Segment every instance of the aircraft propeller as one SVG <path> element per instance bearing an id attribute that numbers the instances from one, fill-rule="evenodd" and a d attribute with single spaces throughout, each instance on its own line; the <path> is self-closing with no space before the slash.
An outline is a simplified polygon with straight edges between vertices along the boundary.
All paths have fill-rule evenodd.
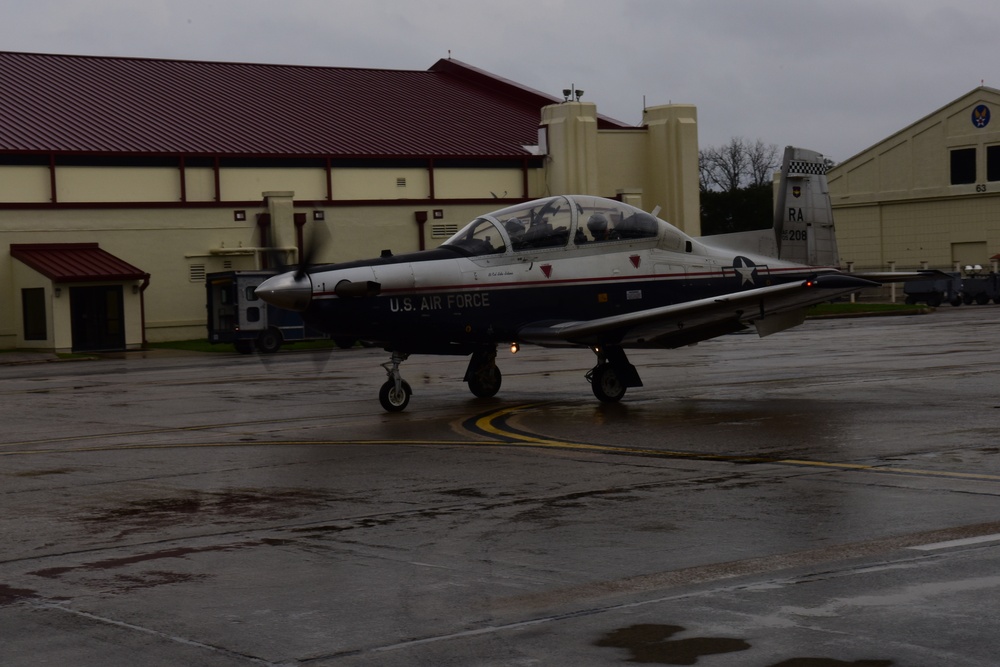
<path id="1" fill-rule="evenodd" d="M 272 271 L 280 278 L 283 274 L 289 274 L 284 279 L 291 289 L 284 293 L 287 301 L 282 307 L 292 310 L 303 310 L 311 297 L 312 289 L 308 271 L 332 240 L 329 230 L 324 222 L 315 220 L 303 223 L 296 223 L 295 228 L 296 241 L 294 245 L 285 243 L 272 221 L 271 225 L 259 225 L 256 233 L 259 242 L 258 246 L 263 256 L 262 268 Z M 339 347 L 346 347 L 346 341 L 335 341 Z M 323 357 L 321 366 L 325 366 L 328 355 L 319 355 Z M 294 260 L 289 262 L 289 255 L 295 250 Z"/>

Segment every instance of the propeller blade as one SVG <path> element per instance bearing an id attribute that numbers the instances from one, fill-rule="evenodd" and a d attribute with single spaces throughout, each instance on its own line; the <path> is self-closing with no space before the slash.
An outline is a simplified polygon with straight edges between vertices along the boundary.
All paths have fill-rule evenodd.
<path id="1" fill-rule="evenodd" d="M 298 253 L 298 261 L 295 268 L 295 272 L 294 276 L 296 281 L 300 280 L 306 275 L 308 267 L 312 264 L 317 251 L 316 246 L 316 225 L 310 225 L 301 227 L 301 246 Z"/>
<path id="2" fill-rule="evenodd" d="M 265 258 L 266 268 L 273 270 L 277 273 L 293 272 L 297 282 L 307 275 L 309 268 L 314 264 L 324 248 L 332 242 L 330 232 L 323 221 L 314 221 L 310 224 L 296 223 L 296 242 L 294 246 L 283 244 L 273 220 L 269 225 L 257 227 L 258 245 Z M 296 262 L 288 261 L 292 250 L 298 250 Z"/>

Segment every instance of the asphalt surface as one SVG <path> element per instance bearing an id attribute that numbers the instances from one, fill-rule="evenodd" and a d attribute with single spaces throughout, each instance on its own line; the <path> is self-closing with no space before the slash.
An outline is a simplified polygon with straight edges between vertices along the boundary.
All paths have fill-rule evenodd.
<path id="1" fill-rule="evenodd" d="M 374 349 L 253 356 L 136 351 L 90 361 L 0 365 L 3 429 L 0 438 L 0 665 L 208 665 L 677 665 L 774 667 L 996 665 L 1000 654 L 1000 305 L 944 308 L 921 316 L 816 321 L 764 339 L 741 333 L 680 350 L 631 352 L 645 383 L 616 405 L 599 405 L 582 376 L 594 362 L 591 352 L 524 347 L 515 357 L 502 350 L 503 389 L 494 399 L 474 399 L 462 382 L 465 358 L 412 357 L 401 369 L 415 392 L 405 413 L 385 414 L 376 400 L 387 354 Z"/>

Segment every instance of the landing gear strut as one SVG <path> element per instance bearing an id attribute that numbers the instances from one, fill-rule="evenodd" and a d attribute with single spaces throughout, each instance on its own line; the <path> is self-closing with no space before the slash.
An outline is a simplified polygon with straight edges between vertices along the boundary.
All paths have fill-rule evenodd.
<path id="1" fill-rule="evenodd" d="M 496 345 L 492 347 L 476 351 L 472 355 L 464 379 L 468 384 L 470 391 L 476 396 L 482 398 L 488 398 L 496 395 L 501 387 L 502 375 L 500 370 L 495 363 L 497 351 Z"/>
<path id="2" fill-rule="evenodd" d="M 387 412 L 399 412 L 405 409 L 412 394 L 411 388 L 407 382 L 402 379 L 398 366 L 409 357 L 407 353 L 393 351 L 389 362 L 382 364 L 387 373 L 388 379 L 382 386 L 379 393 L 379 399 L 382 406 Z"/>

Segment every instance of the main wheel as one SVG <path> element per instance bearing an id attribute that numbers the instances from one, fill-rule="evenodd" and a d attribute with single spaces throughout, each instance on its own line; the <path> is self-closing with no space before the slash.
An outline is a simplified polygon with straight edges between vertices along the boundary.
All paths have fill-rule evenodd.
<path id="1" fill-rule="evenodd" d="M 468 382 L 469 390 L 476 396 L 482 398 L 487 398 L 495 396 L 498 392 L 501 386 L 502 380 L 502 375 L 500 370 L 495 364 L 488 367 L 483 367 L 476 371 Z"/>
<path id="2" fill-rule="evenodd" d="M 594 369 L 591 379 L 592 389 L 595 396 L 602 402 L 619 402 L 626 393 L 626 388 L 620 381 L 609 364 L 605 363 Z"/>
<path id="3" fill-rule="evenodd" d="M 387 412 L 400 412 L 406 408 L 410 399 L 412 392 L 411 388 L 405 380 L 401 382 L 400 390 L 397 391 L 395 381 L 389 380 L 382 385 L 379 394 L 379 399 L 382 406 Z"/>

